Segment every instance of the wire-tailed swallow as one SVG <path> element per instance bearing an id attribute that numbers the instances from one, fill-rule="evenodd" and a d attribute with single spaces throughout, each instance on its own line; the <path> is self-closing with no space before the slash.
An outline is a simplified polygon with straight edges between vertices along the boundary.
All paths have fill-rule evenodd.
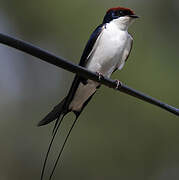
<path id="1" fill-rule="evenodd" d="M 103 20 L 102 24 L 97 27 L 92 34 L 89 39 L 86 45 L 81 58 L 79 65 L 85 67 L 90 70 L 99 74 L 99 76 L 103 76 L 110 77 L 112 73 L 118 69 L 122 69 L 130 53 L 132 46 L 133 42 L 133 38 L 128 32 L 128 28 L 134 21 L 138 17 L 131 9 L 120 7 L 110 8 L 106 13 Z M 100 85 L 99 83 L 94 81 L 85 79 L 76 75 L 74 79 L 70 89 L 67 95 L 58 105 L 54 107 L 52 111 L 45 116 L 45 118 L 40 121 L 38 125 L 41 126 L 49 123 L 55 120 L 57 120 L 55 124 L 54 133 L 56 133 L 63 118 L 66 114 L 70 112 L 74 112 L 76 116 L 75 121 L 66 138 L 57 160 L 54 168 L 50 177 L 50 180 L 54 170 L 56 166 L 58 160 L 61 154 L 68 137 L 77 119 L 83 110 L 97 90 Z M 44 164 L 41 179 L 43 179 L 43 175 L 45 166 Z M 49 151 L 54 138 L 54 136 L 50 145 Z M 48 156 L 49 150 L 46 157 L 45 164 Z"/>

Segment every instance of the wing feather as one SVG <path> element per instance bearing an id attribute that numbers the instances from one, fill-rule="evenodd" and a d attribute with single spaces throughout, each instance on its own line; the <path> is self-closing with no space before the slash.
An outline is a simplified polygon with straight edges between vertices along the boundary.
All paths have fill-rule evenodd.
<path id="1" fill-rule="evenodd" d="M 86 64 L 88 60 L 88 57 L 92 50 L 94 46 L 96 41 L 98 38 L 100 34 L 103 29 L 103 25 L 99 25 L 93 32 L 88 41 L 85 47 L 80 60 L 79 65 L 85 67 Z M 73 98 L 78 87 L 81 81 L 82 83 L 84 79 L 80 77 L 77 74 L 74 79 L 71 87 L 68 94 L 66 101 L 66 107 L 68 108 Z"/>

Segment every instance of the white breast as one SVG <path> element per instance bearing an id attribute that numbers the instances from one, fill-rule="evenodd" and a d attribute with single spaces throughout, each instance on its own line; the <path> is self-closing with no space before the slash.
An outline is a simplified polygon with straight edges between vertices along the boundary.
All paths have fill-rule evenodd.
<path id="1" fill-rule="evenodd" d="M 106 76 L 110 77 L 110 76 L 114 70 L 118 68 L 123 66 L 126 58 L 129 53 L 130 50 L 131 38 L 127 31 L 126 30 L 122 30 L 117 27 L 115 23 L 111 22 L 104 27 L 104 28 L 98 38 L 89 56 L 88 55 L 88 59 L 86 67 L 90 70 L 95 72 L 99 72 Z M 76 111 L 80 111 L 84 103 L 96 90 L 96 87 L 100 84 L 91 80 L 88 80 L 88 83 L 84 85 L 84 84 L 80 83 L 78 88 L 72 101 L 69 107 L 72 110 Z M 130 39 L 130 44 L 129 42 Z"/>
<path id="2" fill-rule="evenodd" d="M 111 22 L 112 23 L 107 24 L 98 38 L 98 39 L 91 53 L 86 67 L 91 70 L 96 72 L 100 72 L 104 75 L 110 77 L 110 76 L 114 70 L 124 63 L 125 59 L 124 60 L 123 55 L 126 49 L 130 36 L 127 31 L 122 30 L 117 27 L 115 23 Z"/>

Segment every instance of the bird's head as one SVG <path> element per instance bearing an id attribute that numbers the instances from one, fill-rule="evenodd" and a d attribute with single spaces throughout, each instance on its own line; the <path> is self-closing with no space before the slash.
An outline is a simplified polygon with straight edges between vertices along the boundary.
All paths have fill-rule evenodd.
<path id="1" fill-rule="evenodd" d="M 127 29 L 134 21 L 137 18 L 139 18 L 139 16 L 135 15 L 134 11 L 130 10 L 132 9 L 121 7 L 117 7 L 115 8 L 111 8 L 107 11 L 105 17 L 104 15 L 103 23 L 110 23 L 111 21 L 116 23 L 119 27 L 119 28 L 123 29 Z"/>

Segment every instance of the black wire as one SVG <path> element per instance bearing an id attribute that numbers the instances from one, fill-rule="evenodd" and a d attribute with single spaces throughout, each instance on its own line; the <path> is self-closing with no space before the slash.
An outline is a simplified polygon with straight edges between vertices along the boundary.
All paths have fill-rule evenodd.
<path id="1" fill-rule="evenodd" d="M 110 79 L 105 77 L 100 79 L 96 73 L 90 71 L 83 67 L 74 64 L 62 58 L 56 56 L 48 52 L 28 43 L 6 35 L 1 33 L 0 34 L 0 43 L 2 43 L 27 53 L 44 61 L 72 72 L 77 74 L 80 76 L 84 77 L 84 78 L 93 80 L 112 88 L 116 88 L 116 81 Z M 171 106 L 156 99 L 152 97 L 146 95 L 127 86 L 122 83 L 121 84 L 117 90 L 118 90 L 129 95 L 137 98 L 157 106 L 170 112 L 178 116 L 179 116 L 179 109 Z"/>

